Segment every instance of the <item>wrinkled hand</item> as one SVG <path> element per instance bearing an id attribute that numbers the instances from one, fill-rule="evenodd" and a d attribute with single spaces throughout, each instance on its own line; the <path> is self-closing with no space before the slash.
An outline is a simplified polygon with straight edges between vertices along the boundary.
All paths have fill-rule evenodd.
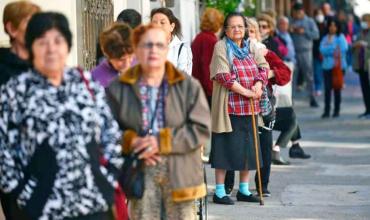
<path id="1" fill-rule="evenodd" d="M 245 89 L 245 91 L 242 95 L 248 98 L 254 98 L 252 99 L 257 98 L 257 96 L 255 92 L 251 90 L 247 89 Z"/>
<path id="2" fill-rule="evenodd" d="M 251 89 L 255 94 L 255 98 L 259 98 L 261 97 L 263 92 L 262 89 L 262 84 L 259 80 L 256 84 L 255 82 L 255 85 L 252 86 Z"/>
<path id="3" fill-rule="evenodd" d="M 161 157 L 159 155 L 155 154 L 156 155 L 152 155 L 151 157 L 144 159 L 144 162 L 146 166 L 153 166 L 157 165 L 157 164 L 162 162 Z"/>
<path id="4" fill-rule="evenodd" d="M 157 138 L 154 136 L 151 135 L 149 136 L 150 135 L 143 137 L 137 137 L 133 139 L 131 146 L 133 148 L 133 152 L 136 153 L 140 152 L 139 159 L 145 159 L 150 157 L 155 154 L 159 152 L 159 148 Z"/>
<path id="5" fill-rule="evenodd" d="M 131 145 L 134 150 L 132 152 L 136 153 L 140 152 L 139 157 L 139 159 L 143 159 L 146 166 L 154 166 L 158 163 L 161 162 L 161 158 L 158 154 L 159 150 L 158 142 L 156 137 L 151 135 L 149 136 L 150 135 L 143 137 L 138 137 L 134 138 Z"/>

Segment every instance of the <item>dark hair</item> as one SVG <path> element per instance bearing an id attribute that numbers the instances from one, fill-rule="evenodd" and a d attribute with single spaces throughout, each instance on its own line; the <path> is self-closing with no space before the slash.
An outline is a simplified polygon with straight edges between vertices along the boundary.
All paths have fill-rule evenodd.
<path id="1" fill-rule="evenodd" d="M 142 18 L 140 13 L 133 9 L 126 9 L 121 11 L 117 18 L 117 21 L 122 22 L 123 22 L 129 25 L 132 29 L 140 25 L 142 21 Z"/>
<path id="2" fill-rule="evenodd" d="M 225 37 L 226 35 L 226 31 L 230 18 L 235 17 L 241 17 L 243 20 L 243 22 L 246 29 L 248 25 L 246 19 L 244 15 L 238 12 L 232 12 L 228 14 L 225 19 L 224 22 L 221 34 L 221 39 Z M 247 39 L 248 38 L 247 31 L 245 31 L 245 34 L 244 39 Z"/>
<path id="3" fill-rule="evenodd" d="M 325 34 L 328 34 L 329 33 L 329 29 L 331 24 L 334 23 L 337 28 L 337 32 L 336 34 L 338 37 L 341 33 L 342 35 L 342 27 L 339 20 L 337 18 L 333 17 L 329 17 L 327 21 L 326 27 Z"/>
<path id="4" fill-rule="evenodd" d="M 100 34 L 99 40 L 101 47 L 101 48 L 104 53 L 109 59 L 120 58 L 124 55 L 127 54 L 132 54 L 133 52 L 133 48 L 132 46 L 130 37 L 131 33 L 131 28 L 126 24 L 119 22 L 115 22 L 106 29 Z"/>
<path id="5" fill-rule="evenodd" d="M 181 25 L 179 19 L 176 18 L 171 10 L 167 8 L 156 8 L 151 11 L 150 19 L 152 20 L 153 16 L 158 13 L 164 14 L 169 20 L 171 24 L 173 23 L 175 24 L 174 31 L 173 29 L 172 35 L 175 35 L 180 38 L 182 37 L 181 29 Z"/>
<path id="6" fill-rule="evenodd" d="M 69 28 L 69 25 L 67 19 L 63 14 L 56 12 L 41 12 L 33 15 L 29 22 L 26 30 L 25 39 L 26 48 L 27 48 L 30 54 L 30 61 L 33 61 L 32 45 L 35 40 L 42 37 L 46 32 L 52 29 L 56 29 L 62 34 L 68 45 L 69 52 L 72 46 L 72 34 Z"/>
<path id="7" fill-rule="evenodd" d="M 304 10 L 304 7 L 302 3 L 295 3 L 293 7 L 293 10 L 297 11 L 300 10 Z"/>
<path id="8" fill-rule="evenodd" d="M 165 34 L 165 30 L 161 27 L 150 23 L 146 25 L 140 25 L 133 30 L 131 37 L 131 41 L 134 48 L 137 48 L 139 43 L 141 39 L 149 30 L 153 29 L 157 29 L 163 31 Z"/>

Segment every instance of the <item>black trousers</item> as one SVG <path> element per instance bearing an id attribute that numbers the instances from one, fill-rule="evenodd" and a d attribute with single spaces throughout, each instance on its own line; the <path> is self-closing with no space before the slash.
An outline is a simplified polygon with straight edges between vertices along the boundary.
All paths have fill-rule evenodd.
<path id="1" fill-rule="evenodd" d="M 334 91 L 334 113 L 338 113 L 340 112 L 341 96 L 341 90 L 333 90 L 332 84 L 332 70 L 323 70 L 324 80 L 325 94 L 324 98 L 325 102 L 324 113 L 326 114 L 330 114 L 331 106 L 331 97 L 332 91 Z"/>
<path id="2" fill-rule="evenodd" d="M 12 217 L 11 213 L 15 213 L 13 212 L 16 211 L 15 200 L 13 199 L 12 198 L 10 194 L 4 194 L 1 192 L 0 191 L 0 196 L 2 208 L 4 215 L 6 220 L 17 220 L 13 217 Z"/>
<path id="3" fill-rule="evenodd" d="M 262 161 L 263 161 L 262 168 L 260 168 L 261 172 L 261 179 L 262 187 L 266 189 L 268 188 L 269 178 L 270 178 L 271 166 L 271 153 L 272 145 L 273 141 L 272 132 L 262 128 L 260 128 L 259 131 L 259 135 L 261 151 Z M 233 171 L 228 171 L 226 172 L 225 181 L 225 188 L 230 188 L 230 189 L 234 187 L 235 175 L 235 171 L 231 170 Z M 255 180 L 256 185 L 258 188 L 258 176 L 256 171 Z"/>
<path id="4" fill-rule="evenodd" d="M 301 137 L 300 129 L 298 125 L 297 119 L 293 107 L 278 107 L 280 108 L 276 108 L 276 113 L 275 122 L 273 130 L 276 130 L 281 132 L 275 144 L 281 147 L 286 147 L 289 141 L 295 141 L 300 139 Z"/>
<path id="5" fill-rule="evenodd" d="M 359 75 L 360 81 L 363 98 L 363 99 L 365 106 L 365 113 L 366 113 L 370 114 L 370 85 L 369 76 L 369 72 L 364 70 L 360 70 L 358 71 Z"/>

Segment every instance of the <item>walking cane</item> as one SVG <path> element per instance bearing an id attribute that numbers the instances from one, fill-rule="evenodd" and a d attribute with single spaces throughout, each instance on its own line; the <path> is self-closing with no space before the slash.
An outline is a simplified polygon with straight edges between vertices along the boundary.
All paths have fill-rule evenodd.
<path id="1" fill-rule="evenodd" d="M 252 114 L 252 118 L 253 134 L 256 158 L 257 171 L 259 187 L 258 187 L 260 199 L 260 204 L 261 206 L 264 205 L 263 197 L 262 192 L 261 176 L 260 171 L 259 153 L 259 151 L 257 141 L 257 131 L 255 118 L 254 111 L 254 107 L 253 98 L 250 98 L 250 102 Z"/>

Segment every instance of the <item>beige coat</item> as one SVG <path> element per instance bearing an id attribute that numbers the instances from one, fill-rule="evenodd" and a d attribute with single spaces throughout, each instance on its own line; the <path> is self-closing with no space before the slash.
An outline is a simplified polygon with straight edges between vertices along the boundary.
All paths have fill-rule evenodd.
<path id="1" fill-rule="evenodd" d="M 212 123 L 212 132 L 219 133 L 228 132 L 232 132 L 231 124 L 228 112 L 228 94 L 229 90 L 213 79 L 219 73 L 231 73 L 231 66 L 228 61 L 227 57 L 226 48 L 226 40 L 224 39 L 217 42 L 215 46 L 210 66 L 210 77 L 213 82 L 212 105 L 211 111 Z M 250 51 L 253 55 L 256 62 L 260 67 L 264 67 L 269 68 L 269 66 L 263 55 L 260 51 L 256 50 L 257 47 L 251 43 Z"/>
<path id="2" fill-rule="evenodd" d="M 210 136 L 210 115 L 208 105 L 204 94 L 199 82 L 195 79 L 177 70 L 171 63 L 167 62 L 165 76 L 168 83 L 168 93 L 165 99 L 165 128 L 160 130 L 159 141 L 160 154 L 168 156 L 169 176 L 173 200 L 177 202 L 185 201 L 200 198 L 206 195 L 206 187 L 204 183 L 203 169 L 200 146 L 206 143 Z M 112 110 L 114 116 L 118 122 L 123 132 L 122 144 L 124 153 L 130 153 L 132 139 L 137 136 L 142 124 L 141 103 L 138 83 L 141 75 L 141 69 L 138 64 L 128 70 L 117 79 L 112 82 L 107 91 L 108 102 Z"/>

